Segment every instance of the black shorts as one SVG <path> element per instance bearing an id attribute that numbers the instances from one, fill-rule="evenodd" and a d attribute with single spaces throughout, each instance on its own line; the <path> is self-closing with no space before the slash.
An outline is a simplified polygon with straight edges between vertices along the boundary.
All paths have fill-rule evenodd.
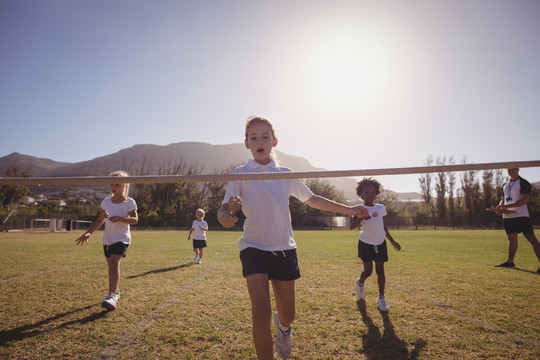
<path id="1" fill-rule="evenodd" d="M 126 244 L 122 242 L 117 242 L 111 245 L 103 245 L 105 257 L 110 258 L 112 254 L 117 255 L 122 255 L 122 257 L 126 257 L 127 249 L 129 246 L 129 244 Z"/>
<path id="2" fill-rule="evenodd" d="M 380 245 L 374 245 L 365 243 L 359 240 L 358 245 L 358 257 L 364 262 L 373 262 L 371 261 L 380 262 L 388 262 L 388 254 L 386 240 Z"/>
<path id="3" fill-rule="evenodd" d="M 193 248 L 196 249 L 207 247 L 206 240 L 199 240 L 193 239 Z"/>
<path id="4" fill-rule="evenodd" d="M 287 281 L 295 280 L 300 278 L 300 273 L 296 249 L 277 251 L 266 251 L 250 247 L 240 251 L 240 259 L 242 263 L 242 268 L 243 276 L 246 277 L 252 274 L 261 273 L 268 274 L 270 279 L 274 279 L 278 280 Z"/>
<path id="5" fill-rule="evenodd" d="M 503 224 L 505 228 L 506 234 L 522 233 L 526 235 L 534 234 L 532 223 L 529 217 L 518 217 L 516 218 L 507 218 L 503 219 Z"/>

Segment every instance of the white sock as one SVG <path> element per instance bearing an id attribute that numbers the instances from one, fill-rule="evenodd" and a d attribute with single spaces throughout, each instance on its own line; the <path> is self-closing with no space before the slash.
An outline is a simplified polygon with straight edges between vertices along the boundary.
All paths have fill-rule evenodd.
<path id="1" fill-rule="evenodd" d="M 289 330 L 290 326 L 286 327 L 283 326 L 279 320 L 278 318 L 278 325 L 281 331 L 283 332 L 287 332 Z"/>

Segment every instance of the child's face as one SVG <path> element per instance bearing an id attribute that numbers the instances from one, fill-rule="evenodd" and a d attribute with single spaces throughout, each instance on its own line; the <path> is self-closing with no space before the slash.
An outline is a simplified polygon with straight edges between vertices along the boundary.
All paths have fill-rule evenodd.
<path id="1" fill-rule="evenodd" d="M 272 160 L 270 154 L 272 150 L 277 144 L 277 138 L 273 138 L 272 135 L 271 128 L 267 124 L 261 123 L 252 123 L 248 130 L 248 136 L 245 142 L 245 147 L 251 151 L 253 158 L 256 162 L 264 165 L 268 164 Z"/>
<path id="2" fill-rule="evenodd" d="M 204 213 L 200 212 L 196 212 L 196 217 L 198 221 L 202 221 L 204 218 Z"/>
<path id="3" fill-rule="evenodd" d="M 368 185 L 363 188 L 361 194 L 360 192 L 360 197 L 365 201 L 363 202 L 368 203 L 370 204 L 374 202 L 377 196 L 375 187 L 371 185 Z"/>
<path id="4" fill-rule="evenodd" d="M 123 196 L 124 186 L 124 184 L 110 184 L 110 191 L 113 196 L 114 197 L 118 197 Z"/>

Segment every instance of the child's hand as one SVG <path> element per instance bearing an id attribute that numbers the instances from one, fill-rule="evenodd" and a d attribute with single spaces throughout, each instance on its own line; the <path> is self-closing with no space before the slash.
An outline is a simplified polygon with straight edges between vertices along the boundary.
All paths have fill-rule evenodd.
<path id="1" fill-rule="evenodd" d="M 114 217 L 110 217 L 109 220 L 113 223 L 121 221 L 124 218 L 117 216 L 112 216 Z M 108 217 L 108 214 L 107 215 Z"/>
<path id="2" fill-rule="evenodd" d="M 242 209 L 242 202 L 240 197 L 238 196 L 233 197 L 235 198 L 231 197 L 229 199 L 228 204 L 229 210 L 230 210 L 232 215 L 234 215 L 234 213 Z"/>
<path id="3" fill-rule="evenodd" d="M 399 243 L 395 241 L 393 241 L 391 242 L 395 250 L 400 251 L 401 249 L 401 247 Z"/>
<path id="4" fill-rule="evenodd" d="M 370 218 L 368 209 L 363 206 L 359 205 L 353 208 L 353 216 L 355 216 L 361 219 L 365 219 L 366 220 Z"/>
<path id="5" fill-rule="evenodd" d="M 87 243 L 90 236 L 90 234 L 89 233 L 85 233 L 77 239 L 76 242 L 77 245 L 84 245 L 82 244 Z"/>
<path id="6" fill-rule="evenodd" d="M 229 203 L 230 204 L 238 202 L 241 206 L 240 198 L 238 197 L 237 201 L 231 197 L 228 203 L 222 205 L 222 206 L 218 211 L 218 220 L 222 226 L 228 229 L 234 226 L 238 219 L 234 214 L 234 211 L 231 211 Z"/>

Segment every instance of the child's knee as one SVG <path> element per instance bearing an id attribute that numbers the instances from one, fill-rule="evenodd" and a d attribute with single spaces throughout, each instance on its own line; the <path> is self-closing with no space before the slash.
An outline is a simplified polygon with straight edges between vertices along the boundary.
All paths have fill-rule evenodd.
<path id="1" fill-rule="evenodd" d="M 372 268 L 365 268 L 363 272 L 363 276 L 366 278 L 372 275 Z"/>

